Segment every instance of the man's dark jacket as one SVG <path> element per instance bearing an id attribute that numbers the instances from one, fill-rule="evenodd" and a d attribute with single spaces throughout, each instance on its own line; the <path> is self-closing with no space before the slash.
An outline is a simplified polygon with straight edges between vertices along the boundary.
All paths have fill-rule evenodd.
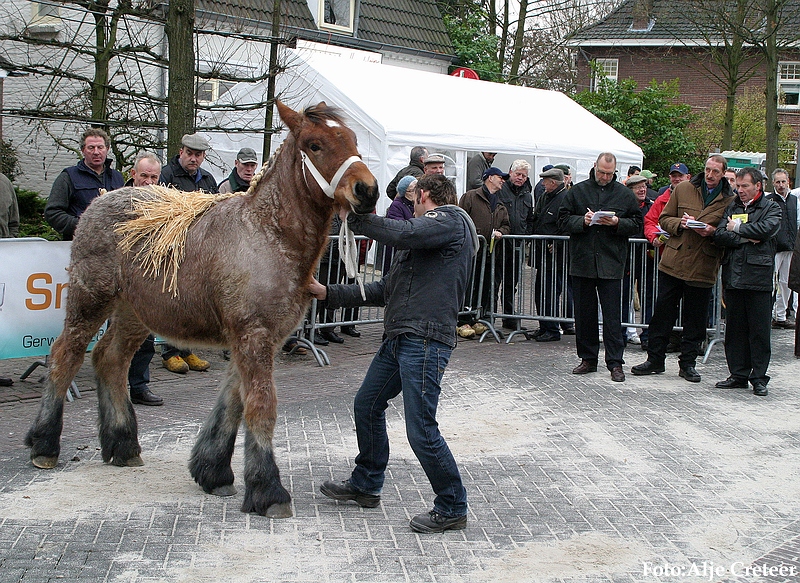
<path id="1" fill-rule="evenodd" d="M 424 168 L 422 163 L 417 160 L 412 160 L 409 165 L 399 171 L 392 181 L 388 185 L 386 189 L 386 194 L 393 201 L 397 194 L 397 184 L 404 176 L 412 176 L 419 179 L 424 173 Z"/>
<path id="2" fill-rule="evenodd" d="M 506 208 L 508 212 L 512 235 L 528 235 L 532 234 L 534 204 L 533 206 L 532 187 L 530 181 L 528 179 L 520 186 L 514 185 L 510 180 L 506 180 L 498 193 L 498 199 Z"/>
<path id="3" fill-rule="evenodd" d="M 111 160 L 106 160 L 103 174 L 98 174 L 88 167 L 82 158 L 76 165 L 64 169 L 55 180 L 44 212 L 45 219 L 57 231 L 61 234 L 64 240 L 72 240 L 80 217 L 89 205 L 99 195 L 100 188 L 110 191 L 123 187 L 124 179 L 120 172 L 111 168 Z"/>
<path id="4" fill-rule="evenodd" d="M 389 273 L 380 280 L 365 285 L 366 301 L 362 300 L 358 285 L 338 284 L 327 286 L 327 303 L 329 308 L 352 307 L 363 305 L 384 306 L 384 338 L 389 339 L 408 333 L 435 340 L 455 348 L 458 311 L 463 304 L 470 273 L 474 263 L 474 255 L 478 245 L 477 236 L 469 218 L 463 210 L 453 205 L 444 205 L 428 212 L 422 217 L 401 221 L 380 217 L 374 214 L 348 214 L 348 224 L 355 233 L 368 236 L 396 249 Z"/>
<path id="5" fill-rule="evenodd" d="M 570 275 L 578 277 L 601 279 L 622 279 L 625 273 L 626 260 L 628 255 L 628 238 L 634 236 L 643 230 L 643 220 L 636 197 L 630 189 L 616 180 L 616 175 L 608 185 L 600 186 L 596 180 L 593 168 L 588 179 L 576 184 L 566 193 L 559 211 L 559 227 L 563 233 L 570 235 Z M 614 211 L 619 220 L 618 226 L 597 225 L 584 226 L 584 218 L 588 208 L 594 211 Z"/>
<path id="6" fill-rule="evenodd" d="M 776 237 L 777 251 L 780 252 L 793 250 L 798 230 L 797 225 L 798 201 L 797 197 L 790 192 L 785 200 L 779 193 L 772 193 L 766 196 L 767 198 L 774 201 L 780 208 L 782 213 L 780 229 Z"/>
<path id="7" fill-rule="evenodd" d="M 179 162 L 179 156 L 175 155 L 162 169 L 159 183 L 174 186 L 180 190 L 188 192 L 201 190 L 212 193 L 218 193 L 216 181 L 211 174 L 202 168 L 199 168 L 195 176 L 189 175 Z"/>
<path id="8" fill-rule="evenodd" d="M 780 227 L 781 211 L 777 203 L 762 195 L 745 208 L 738 195 L 726 209 L 714 235 L 714 243 L 725 249 L 722 262 L 722 282 L 724 288 L 757 291 L 769 291 L 773 290 L 774 260 L 776 249 L 776 235 Z M 726 230 L 728 220 L 733 215 L 747 215 L 747 221 L 741 224 L 738 233 Z"/>

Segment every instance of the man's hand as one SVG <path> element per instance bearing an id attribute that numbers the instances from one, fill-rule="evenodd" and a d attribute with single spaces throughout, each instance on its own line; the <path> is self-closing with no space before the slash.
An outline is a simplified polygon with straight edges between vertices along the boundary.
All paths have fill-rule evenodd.
<path id="1" fill-rule="evenodd" d="M 327 290 L 326 286 L 322 285 L 319 281 L 312 277 L 310 282 L 308 286 L 308 289 L 312 296 L 319 300 L 325 300 L 327 296 Z"/>
<path id="2" fill-rule="evenodd" d="M 498 239 L 502 238 L 503 234 L 498 230 L 494 230 L 492 234 L 492 238 L 494 239 Z"/>
<path id="3" fill-rule="evenodd" d="M 584 216 L 584 225 L 588 227 L 591 223 L 594 212 L 590 209 L 587 208 L 587 212 Z"/>
<path id="4" fill-rule="evenodd" d="M 692 229 L 695 231 L 700 235 L 704 237 L 708 237 L 714 235 L 716 231 L 716 228 L 711 225 L 707 225 L 704 229 Z"/>
<path id="5" fill-rule="evenodd" d="M 615 215 L 611 216 L 606 216 L 601 218 L 598 222 L 598 224 L 608 226 L 614 226 L 618 225 L 619 221 L 619 217 Z"/>

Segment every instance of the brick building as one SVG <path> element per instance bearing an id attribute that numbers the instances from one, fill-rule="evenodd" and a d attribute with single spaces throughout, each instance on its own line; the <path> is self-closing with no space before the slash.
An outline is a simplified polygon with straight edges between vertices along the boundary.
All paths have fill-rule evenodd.
<path id="1" fill-rule="evenodd" d="M 704 110 L 716 102 L 725 100 L 726 92 L 723 84 L 713 81 L 709 68 L 723 79 L 724 72 L 714 65 L 711 50 L 724 50 L 725 44 L 718 31 L 700 29 L 692 20 L 692 11 L 696 9 L 696 3 L 689 0 L 627 0 L 604 19 L 577 32 L 569 44 L 577 51 L 577 90 L 593 89 L 596 81 L 592 68 L 593 62 L 612 79 L 634 79 L 641 89 L 655 79 L 658 83 L 678 79 L 681 101 L 690 105 L 696 110 Z M 791 137 L 795 142 L 800 134 L 800 50 L 782 51 L 778 68 L 779 108 L 779 122 L 792 126 Z M 752 75 L 737 89 L 737 96 L 750 87 L 763 92 L 767 78 L 763 59 L 751 48 L 751 54 L 741 67 L 742 71 L 752 70 Z M 783 10 L 780 29 L 796 36 L 800 28 L 800 0 L 789 0 Z M 796 142 L 789 147 L 793 152 L 791 163 L 796 164 Z"/>

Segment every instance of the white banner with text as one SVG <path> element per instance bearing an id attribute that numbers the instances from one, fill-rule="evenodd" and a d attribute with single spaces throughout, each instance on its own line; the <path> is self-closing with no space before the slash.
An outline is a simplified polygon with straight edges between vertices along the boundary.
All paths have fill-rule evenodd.
<path id="1" fill-rule="evenodd" d="M 0 239 L 0 359 L 36 357 L 49 354 L 51 346 L 63 329 L 68 285 L 67 268 L 69 264 L 71 243 L 47 241 L 35 238 L 20 239 Z M 93 339 L 90 348 L 104 334 L 105 324 Z"/>

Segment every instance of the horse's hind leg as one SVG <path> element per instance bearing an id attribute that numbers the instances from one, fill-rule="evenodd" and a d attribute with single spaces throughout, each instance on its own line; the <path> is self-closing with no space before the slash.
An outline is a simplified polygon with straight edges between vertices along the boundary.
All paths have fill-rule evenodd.
<path id="1" fill-rule="evenodd" d="M 99 413 L 99 436 L 103 461 L 118 466 L 139 466 L 143 465 L 140 455 L 141 451 L 137 434 L 137 422 L 133 406 L 128 398 L 127 383 L 127 375 L 133 355 L 147 336 L 149 332 L 138 319 L 126 303 L 117 307 L 110 320 L 107 332 L 95 347 L 92 353 L 92 360 L 96 375 Z"/>
<path id="2" fill-rule="evenodd" d="M 245 512 L 252 512 L 272 518 L 287 518 L 292 516 L 291 497 L 287 490 L 282 486 L 272 447 L 272 441 L 277 415 L 277 399 L 272 374 L 273 364 L 271 351 L 265 351 L 266 357 L 255 362 L 250 362 L 246 373 L 240 367 L 245 395 L 244 415 L 247 428 L 245 439 L 245 494 L 241 510 Z"/>
<path id="3" fill-rule="evenodd" d="M 233 362 L 229 365 L 226 378 L 223 382 L 216 405 L 204 424 L 193 448 L 189 463 L 190 474 L 206 493 L 221 496 L 235 495 L 234 476 L 231 466 L 231 460 L 243 410 L 240 394 L 241 379 Z"/>
<path id="4" fill-rule="evenodd" d="M 84 361 L 87 346 L 108 315 L 96 302 L 92 302 L 93 310 L 82 309 L 76 297 L 82 295 L 80 290 L 70 290 L 64 329 L 51 348 L 48 373 L 38 414 L 27 434 L 25 444 L 31 448 L 31 462 L 38 468 L 49 469 L 56 466 L 60 450 L 60 438 L 63 426 L 63 412 L 66 393 L 77 373 Z"/>

